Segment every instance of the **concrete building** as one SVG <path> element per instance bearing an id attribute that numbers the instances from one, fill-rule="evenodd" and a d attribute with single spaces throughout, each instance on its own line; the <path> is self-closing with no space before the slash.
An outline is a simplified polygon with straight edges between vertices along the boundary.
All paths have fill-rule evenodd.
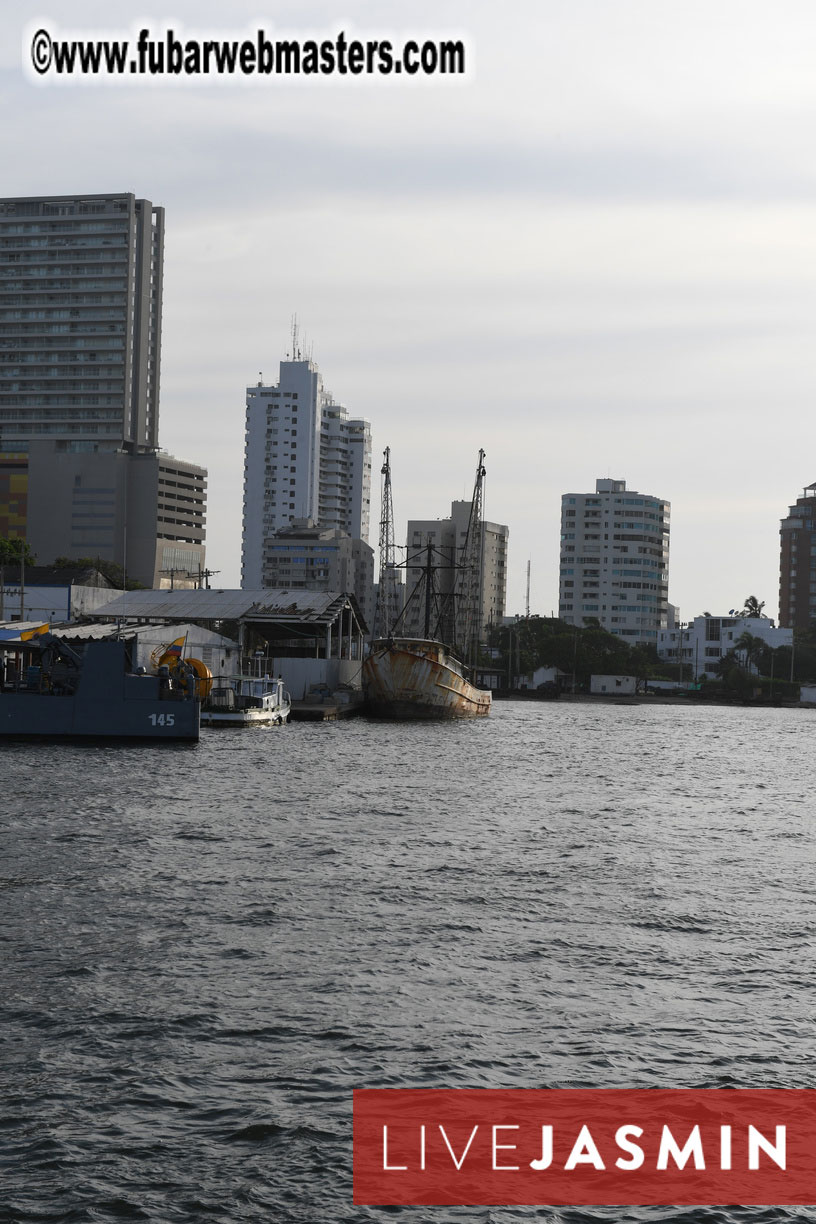
<path id="1" fill-rule="evenodd" d="M 156 450 L 130 454 L 121 449 L 91 453 L 56 452 L 36 441 L 30 445 L 29 496 L 26 538 L 36 557 L 98 558 L 117 561 L 128 575 L 148 587 L 195 586 L 205 565 L 206 470 Z"/>
<path id="2" fill-rule="evenodd" d="M 780 625 L 794 629 L 807 629 L 816 616 L 816 483 L 804 488 L 802 494 L 790 508 L 787 517 L 780 523 L 780 572 L 779 615 Z"/>
<path id="3" fill-rule="evenodd" d="M 429 541 L 433 547 L 432 563 L 435 587 L 438 594 L 443 618 L 452 616 L 452 598 L 457 586 L 457 565 L 465 541 L 471 508 L 471 501 L 453 501 L 450 518 L 431 520 L 409 520 L 407 527 L 406 604 L 403 628 L 408 635 L 424 633 L 424 602 L 417 597 L 411 598 L 412 592 L 418 591 L 422 580 Z M 505 612 L 507 556 L 509 527 L 484 520 L 482 526 L 479 625 L 480 636 L 485 635 L 491 626 L 501 623 Z M 442 637 L 446 637 L 446 622 L 435 631 Z"/>
<path id="4" fill-rule="evenodd" d="M 773 649 L 792 645 L 792 629 L 777 627 L 773 619 L 764 617 L 742 617 L 731 615 L 724 617 L 702 615 L 695 618 L 691 623 L 659 631 L 657 646 L 660 657 L 669 663 L 682 663 L 688 666 L 687 674 L 696 678 L 705 675 L 711 678 L 715 676 L 721 659 L 737 647 L 737 642 L 744 633 L 760 639 Z M 748 670 L 757 671 L 752 663 Z"/>
<path id="5" fill-rule="evenodd" d="M 264 571 L 267 587 L 320 591 L 341 591 L 353 594 L 367 624 L 372 626 L 374 614 L 374 551 L 368 544 L 335 527 L 320 527 L 310 519 L 296 519 L 264 544 Z"/>
<path id="6" fill-rule="evenodd" d="M 670 504 L 662 498 L 627 490 L 625 480 L 598 479 L 594 494 L 565 494 L 562 498 L 559 597 L 559 617 L 568 623 L 582 626 L 594 618 L 608 631 L 625 639 L 631 645 L 648 644 L 656 647 L 660 630 L 667 628 Z"/>
<path id="7" fill-rule="evenodd" d="M 302 358 L 298 350 L 296 329 L 293 339 L 294 359 L 280 362 L 278 383 L 271 385 L 260 383 L 247 389 L 246 406 L 242 574 L 243 587 L 272 586 L 271 575 L 265 571 L 265 546 L 273 536 L 296 520 L 311 519 L 322 528 L 339 528 L 355 540 L 368 541 L 370 518 L 371 454 L 370 426 L 366 420 L 350 418 L 346 409 L 325 390 L 319 369 L 311 359 Z"/>
<path id="8" fill-rule="evenodd" d="M 182 464 L 197 485 L 198 512 L 192 516 L 201 532 L 187 530 L 190 516 L 168 514 L 167 506 L 174 466 L 158 450 L 164 210 L 127 193 L 108 195 L 30 197 L 0 200 L 0 535 L 26 539 L 43 563 L 62 555 L 79 558 L 90 555 L 118 563 L 142 583 L 151 583 L 164 564 L 163 549 L 176 547 L 189 554 L 194 571 L 204 564 L 204 469 Z"/>

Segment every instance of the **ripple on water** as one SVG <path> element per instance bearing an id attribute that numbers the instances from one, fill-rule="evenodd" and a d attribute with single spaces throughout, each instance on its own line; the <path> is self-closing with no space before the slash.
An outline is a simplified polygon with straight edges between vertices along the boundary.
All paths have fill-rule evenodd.
<path id="1" fill-rule="evenodd" d="M 0 1221 L 294 1222 L 386 1220 L 395 1211 L 351 1206 L 350 1096 L 354 1087 L 810 1086 L 814 949 L 809 751 L 811 728 L 798 712 L 505 703 L 485 722 L 449 726 L 295 725 L 274 737 L 205 735 L 197 748 L 162 753 L 161 769 L 151 748 L 4 745 L 2 912 L 5 1100 L 0 1158 Z M 704 1224 L 813 1224 L 816 1213 L 804 1208 L 503 1208 L 410 1210 L 415 1221 Z"/>

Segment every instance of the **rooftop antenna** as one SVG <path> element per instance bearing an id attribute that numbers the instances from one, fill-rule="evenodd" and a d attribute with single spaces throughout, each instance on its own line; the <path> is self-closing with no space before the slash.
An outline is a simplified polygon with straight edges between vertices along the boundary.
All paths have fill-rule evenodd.
<path id="1" fill-rule="evenodd" d="M 527 568 L 526 599 L 526 619 L 529 620 L 530 616 L 530 588 L 531 566 L 531 561 L 528 557 Z"/>
<path id="2" fill-rule="evenodd" d="M 258 385 L 259 387 L 263 386 L 263 375 L 262 371 L 259 371 L 259 378 Z"/>
<path id="3" fill-rule="evenodd" d="M 297 320 L 297 315 L 293 313 L 292 320 L 292 360 L 300 360 L 299 339 L 299 330 Z"/>

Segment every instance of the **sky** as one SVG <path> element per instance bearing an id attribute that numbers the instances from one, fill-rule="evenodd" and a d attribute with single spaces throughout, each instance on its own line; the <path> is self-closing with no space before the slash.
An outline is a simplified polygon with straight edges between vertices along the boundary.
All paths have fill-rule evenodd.
<path id="1" fill-rule="evenodd" d="M 557 613 L 561 494 L 593 491 L 596 478 L 610 476 L 673 503 L 669 595 L 684 621 L 707 610 L 720 615 L 755 595 L 777 614 L 780 518 L 816 475 L 813 414 L 816 379 L 812 337 L 816 306 L 816 10 L 811 1 L 511 0 L 507 3 L 403 0 L 399 7 L 354 0 L 214 4 L 207 0 L 140 5 L 136 25 L 232 38 L 259 27 L 280 35 L 466 39 L 467 78 L 229 83 L 37 83 L 23 66 L 32 27 L 90 38 L 132 36 L 134 7 L 115 0 L 80 0 L 32 9 L 0 0 L 0 83 L 5 120 L 0 129 L 4 196 L 131 191 L 167 210 L 159 440 L 165 450 L 209 468 L 208 564 L 224 587 L 240 583 L 245 388 L 262 376 L 272 382 L 288 347 L 293 313 L 333 396 L 372 426 L 372 537 L 376 548 L 381 454 L 390 445 L 398 541 L 408 518 L 445 517 L 454 498 L 470 497 L 479 448 L 486 450 L 485 517 L 510 527 L 507 611 L 524 614 L 528 559 L 531 612 Z"/>

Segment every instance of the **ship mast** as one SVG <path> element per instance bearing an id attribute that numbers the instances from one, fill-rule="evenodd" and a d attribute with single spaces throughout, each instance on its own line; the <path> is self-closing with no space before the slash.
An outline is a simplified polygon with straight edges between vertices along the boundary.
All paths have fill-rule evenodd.
<path id="1" fill-rule="evenodd" d="M 466 535 L 461 551 L 457 598 L 457 641 L 465 662 L 475 667 L 480 632 L 482 567 L 482 512 L 485 451 L 480 449 Z"/>
<path id="2" fill-rule="evenodd" d="M 375 617 L 374 638 L 390 638 L 399 613 L 398 582 L 395 552 L 393 504 L 391 482 L 390 457 L 390 447 L 386 447 L 382 466 L 381 513 L 379 541 L 380 563 L 378 596 Z"/>

